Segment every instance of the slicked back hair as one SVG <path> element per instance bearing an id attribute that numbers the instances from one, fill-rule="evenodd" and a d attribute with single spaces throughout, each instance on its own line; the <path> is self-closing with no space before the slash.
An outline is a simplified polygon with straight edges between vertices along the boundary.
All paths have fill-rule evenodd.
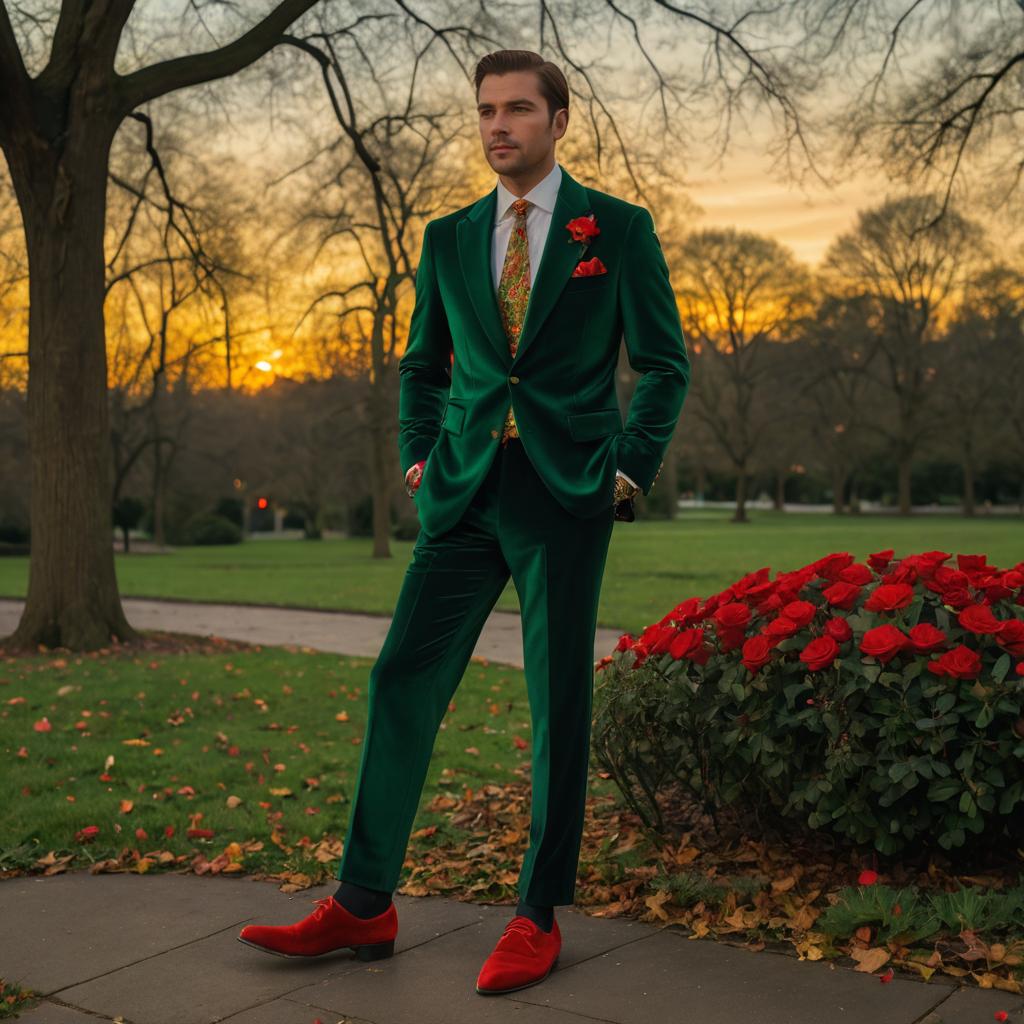
<path id="1" fill-rule="evenodd" d="M 560 68 L 534 51 L 513 49 L 493 51 L 481 58 L 475 67 L 475 87 L 477 100 L 483 76 L 490 74 L 502 74 L 519 71 L 533 71 L 537 74 L 539 89 L 548 106 L 550 125 L 557 110 L 569 107 L 569 88 L 564 75 Z"/>

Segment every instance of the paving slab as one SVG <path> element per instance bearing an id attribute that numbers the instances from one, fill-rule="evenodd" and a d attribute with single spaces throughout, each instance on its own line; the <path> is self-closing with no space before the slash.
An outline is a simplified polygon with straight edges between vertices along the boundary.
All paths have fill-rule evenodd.
<path id="1" fill-rule="evenodd" d="M 780 953 L 750 951 L 710 940 L 692 940 L 676 929 L 666 929 L 626 946 L 598 955 L 552 975 L 544 985 L 520 993 L 524 1001 L 626 1024 L 695 1024 L 734 1024 L 738 1020 L 756 1020 L 758 1024 L 820 1024 L 822 1020 L 878 1024 L 907 1024 L 918 1021 L 949 995 L 949 986 L 896 978 L 883 986 L 876 977 L 832 964 L 799 959 Z"/>
<path id="2" fill-rule="evenodd" d="M 374 967 L 356 959 L 354 952 L 346 949 L 308 960 L 285 958 L 264 953 L 236 940 L 240 925 L 233 925 L 194 941 L 59 991 L 60 999 L 95 1013 L 150 1024 L 209 1024 L 327 978 L 337 978 Z M 472 904 L 446 899 L 395 897 L 400 923 L 395 955 L 434 941 L 447 933 L 480 923 L 480 908 Z M 301 906 L 281 900 L 273 911 L 259 915 L 259 923 L 289 924 L 315 909 L 312 900 L 336 891 L 337 883 L 303 891 Z"/>
<path id="3" fill-rule="evenodd" d="M 276 999 L 259 1006 L 250 1007 L 231 1017 L 224 1018 L 222 1024 L 313 1024 L 318 1020 L 323 1024 L 386 1024 L 386 1022 L 376 1022 L 350 1016 L 342 1017 L 322 1008 L 308 1006 L 285 999 Z M 96 1018 L 90 1018 L 92 1024 L 96 1023 Z"/>
<path id="4" fill-rule="evenodd" d="M 1007 1024 L 1024 1024 L 1024 998 L 998 990 L 984 990 L 976 988 L 954 988 L 946 999 L 921 1020 L 918 1024 L 979 1024 L 994 1021 L 996 1012 L 1001 1011 L 1008 1013 Z"/>
<path id="5" fill-rule="evenodd" d="M 137 875 L 129 873 L 89 875 L 85 872 L 72 872 L 50 877 L 30 876 L 0 882 L 0 967 L 5 978 L 38 992 L 49 993 L 200 939 L 236 922 L 243 922 L 261 913 L 289 913 L 285 900 L 294 908 L 302 907 L 304 893 L 283 894 L 273 885 L 246 880 L 178 874 Z"/>
<path id="6" fill-rule="evenodd" d="M 137 629 L 163 630 L 205 637 L 215 636 L 268 646 L 295 645 L 353 656 L 376 658 L 379 654 L 391 623 L 391 616 L 263 606 L 129 598 L 122 598 L 122 604 L 130 624 Z M 485 623 L 473 654 L 493 662 L 522 668 L 524 663 L 522 630 L 520 614 L 493 610 Z M 10 635 L 17 626 L 24 602 L 0 597 L 0 636 Z M 601 627 L 595 633 L 594 662 L 613 651 L 622 631 Z"/>
<path id="7" fill-rule="evenodd" d="M 548 1024 L 615 1019 L 603 1011 L 587 1014 L 519 999 L 520 992 L 504 996 L 483 996 L 474 991 L 478 972 L 514 913 L 514 907 L 482 906 L 483 918 L 478 924 L 455 931 L 394 958 L 375 963 L 372 970 L 350 972 L 339 978 L 325 978 L 287 995 L 286 1000 L 329 1011 L 340 1017 L 348 1016 L 389 1024 L 485 1024 L 513 1020 L 527 1024 Z M 651 926 L 631 921 L 604 920 L 562 907 L 556 911 L 564 942 L 556 972 L 612 949 L 635 943 L 655 931 Z"/>

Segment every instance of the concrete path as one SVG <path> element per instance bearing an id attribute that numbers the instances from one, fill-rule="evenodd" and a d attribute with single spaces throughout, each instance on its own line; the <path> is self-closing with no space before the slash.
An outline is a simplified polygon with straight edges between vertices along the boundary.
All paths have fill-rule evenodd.
<path id="1" fill-rule="evenodd" d="M 595 918 L 565 906 L 556 910 L 564 942 L 557 967 L 545 982 L 506 996 L 479 996 L 475 991 L 476 974 L 515 910 L 510 906 L 473 905 L 438 897 L 396 899 L 400 924 L 394 957 L 364 965 L 347 949 L 306 962 L 265 955 L 235 939 L 245 922 L 290 923 L 314 910 L 312 900 L 334 892 L 336 882 L 286 896 L 269 882 L 189 875 L 74 874 L 18 879 L 0 883 L 0 975 L 42 994 L 42 1004 L 20 1015 L 25 1024 L 90 1024 L 116 1020 L 131 1024 L 313 1024 L 318 1019 L 324 1024 L 587 1024 L 592 1021 L 635 1024 L 820 1024 L 823 1020 L 869 1024 L 987 1024 L 1002 1009 L 1013 1023 L 1024 1020 L 1024 998 L 992 990 L 964 989 L 937 975 L 928 983 L 899 976 L 884 986 L 876 976 L 780 953 L 751 951 L 628 920 Z"/>
<path id="2" fill-rule="evenodd" d="M 379 654 L 391 621 L 391 616 L 324 611 L 311 611 L 262 606 L 121 598 L 125 613 L 132 626 L 139 629 L 156 629 L 202 636 L 216 635 L 223 638 L 267 645 L 298 645 L 329 652 L 374 658 Z M 473 653 L 493 662 L 523 667 L 523 645 L 520 615 L 492 610 Z M 23 607 L 23 601 L 0 598 L 0 636 L 10 635 L 16 627 Z M 595 633 L 595 661 L 611 652 L 623 631 L 600 628 Z"/>

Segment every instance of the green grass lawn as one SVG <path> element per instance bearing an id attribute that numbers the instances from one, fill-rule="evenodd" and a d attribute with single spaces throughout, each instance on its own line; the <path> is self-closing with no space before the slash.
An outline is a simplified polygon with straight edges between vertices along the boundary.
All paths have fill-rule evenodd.
<path id="1" fill-rule="evenodd" d="M 114 856 L 125 846 L 182 853 L 205 848 L 211 858 L 230 842 L 269 838 L 274 818 L 290 845 L 301 837 L 344 836 L 357 775 L 366 718 L 368 677 L 372 660 L 266 649 L 210 654 L 180 654 L 150 658 L 116 656 L 32 657 L 0 663 L 0 756 L 3 760 L 0 818 L 0 870 L 24 868 L 49 851 L 77 850 L 91 860 Z M 529 703 L 522 671 L 473 661 L 470 665 L 437 736 L 415 829 L 445 821 L 426 806 L 439 791 L 461 795 L 486 783 L 522 782 L 514 768 L 530 761 L 531 743 Z M 280 868 L 288 860 L 268 841 L 264 851 L 245 865 Z M 90 843 L 75 842 L 76 833 L 90 825 L 100 829 Z M 212 839 L 187 837 L 189 825 L 214 830 Z M 593 793 L 610 792 L 611 784 L 596 778 Z M 45 718 L 52 728 L 40 733 L 34 726 Z"/>
<path id="2" fill-rule="evenodd" d="M 713 594 L 748 572 L 767 566 L 773 571 L 792 570 L 832 551 L 847 551 L 861 559 L 873 551 L 894 548 L 897 556 L 927 550 L 987 554 L 992 563 L 1008 567 L 1024 559 L 1021 523 L 1018 519 L 935 516 L 900 517 L 892 516 L 837 517 L 829 515 L 752 511 L 749 524 L 731 524 L 727 511 L 686 511 L 676 521 L 616 523 L 608 555 L 598 619 L 601 626 L 637 633 L 686 597 Z M 121 595 L 392 614 L 413 542 L 393 540 L 391 559 L 373 559 L 371 540 L 361 538 L 323 541 L 251 541 L 228 547 L 184 548 L 165 555 L 133 554 L 115 556 Z M 0 558 L 0 596 L 25 597 L 28 574 L 28 558 Z M 499 610 L 518 611 L 518 599 L 511 579 L 496 606 Z"/>

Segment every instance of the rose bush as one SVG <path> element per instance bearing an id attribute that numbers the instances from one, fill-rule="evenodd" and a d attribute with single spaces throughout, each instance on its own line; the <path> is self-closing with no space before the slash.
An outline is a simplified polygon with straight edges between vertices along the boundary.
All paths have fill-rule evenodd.
<path id="1" fill-rule="evenodd" d="M 615 781 L 626 800 L 651 828 L 665 830 L 661 795 L 667 783 L 679 783 L 711 813 L 726 806 L 835 833 L 888 854 L 935 841 L 946 850 L 965 845 L 968 833 L 994 839 L 1005 831 L 1019 839 L 1024 818 L 1024 561 L 1007 570 L 988 564 L 985 555 L 953 555 L 929 551 L 895 560 L 890 550 L 871 554 L 863 564 L 847 553 L 834 553 L 770 581 L 768 568 L 755 571 L 705 600 L 688 598 L 636 637 L 624 633 L 613 652 L 599 662 L 592 747 L 595 763 Z"/>

